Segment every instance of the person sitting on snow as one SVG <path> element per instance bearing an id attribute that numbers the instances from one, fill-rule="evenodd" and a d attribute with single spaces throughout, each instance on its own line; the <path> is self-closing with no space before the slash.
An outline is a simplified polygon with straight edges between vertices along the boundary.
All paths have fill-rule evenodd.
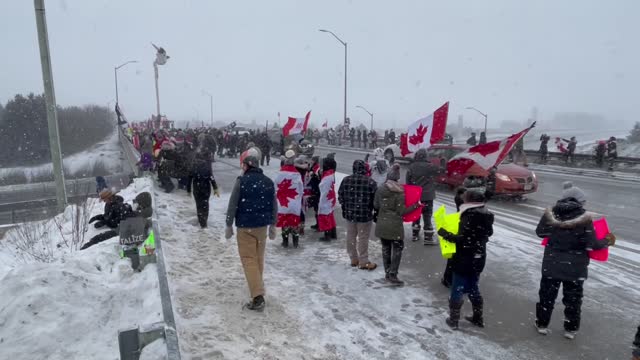
<path id="1" fill-rule="evenodd" d="M 97 234 L 81 247 L 82 250 L 119 235 L 118 226 L 124 221 L 129 218 L 138 217 L 146 219 L 145 225 L 145 232 L 148 232 L 152 225 L 151 219 L 152 213 L 152 200 L 150 192 L 141 192 L 133 201 L 134 205 L 133 209 L 129 204 L 125 203 L 120 196 L 113 195 L 104 202 L 109 201 L 104 207 L 110 206 L 110 212 L 118 211 L 117 215 L 111 220 L 111 224 L 115 224 L 111 230 Z M 98 215 L 90 219 L 90 223 L 95 218 L 102 216 Z M 120 206 L 120 210 L 112 208 Z M 110 199 L 116 197 L 120 199 L 114 200 Z M 115 203 L 115 201 L 121 201 L 121 204 Z"/>
<path id="2" fill-rule="evenodd" d="M 105 203 L 104 213 L 92 217 L 89 221 L 90 224 L 96 222 L 94 226 L 97 229 L 101 228 L 106 226 L 110 228 L 116 228 L 126 212 L 131 211 L 131 207 L 127 204 L 125 204 L 123 198 L 110 189 L 104 189 L 99 194 L 99 199 Z"/>

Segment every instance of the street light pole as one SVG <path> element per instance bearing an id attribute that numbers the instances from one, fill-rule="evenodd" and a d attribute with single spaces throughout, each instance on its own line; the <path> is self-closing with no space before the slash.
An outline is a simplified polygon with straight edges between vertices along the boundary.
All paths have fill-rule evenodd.
<path id="1" fill-rule="evenodd" d="M 38 39 L 45 97 L 51 158 L 52 160 L 54 177 L 56 185 L 56 197 L 58 210 L 63 212 L 67 204 L 67 198 L 61 148 L 60 144 L 58 120 L 51 63 L 45 9 L 44 0 L 34 0 L 34 6 L 36 18 Z"/>
<path id="2" fill-rule="evenodd" d="M 344 47 L 345 58 L 344 67 L 344 113 L 343 124 L 346 124 L 347 118 L 347 65 L 348 61 L 347 52 L 347 43 L 341 40 L 336 34 L 331 31 L 322 29 L 318 30 L 321 32 L 329 33 L 335 37 Z"/>
<path id="3" fill-rule="evenodd" d="M 139 61 L 134 60 L 130 60 L 116 67 L 114 67 L 115 81 L 116 102 L 117 103 L 119 102 L 118 91 L 118 70 L 128 64 L 132 63 L 136 63 Z"/>
<path id="4" fill-rule="evenodd" d="M 487 134 L 487 114 L 482 112 L 474 107 L 466 107 L 466 109 L 470 110 L 474 110 L 483 116 L 485 121 L 484 122 L 484 129 L 485 137 Z"/>
<path id="5" fill-rule="evenodd" d="M 156 53 L 156 58 L 153 63 L 154 66 L 155 80 L 156 99 L 157 105 L 157 120 L 160 124 L 161 120 L 160 104 L 159 93 L 159 82 L 158 65 L 162 65 L 166 64 L 166 62 L 170 57 L 166 53 L 165 48 L 159 47 L 152 43 L 157 52 Z"/>
<path id="6" fill-rule="evenodd" d="M 202 90 L 203 94 L 204 94 L 210 97 L 210 117 L 211 125 L 213 128 L 214 120 L 214 108 L 213 99 L 213 95 L 204 90 Z"/>
<path id="7" fill-rule="evenodd" d="M 371 119 L 370 128 L 370 130 L 373 130 L 373 113 L 369 112 L 367 109 L 362 106 L 358 105 L 357 108 L 360 108 L 369 114 Z"/>

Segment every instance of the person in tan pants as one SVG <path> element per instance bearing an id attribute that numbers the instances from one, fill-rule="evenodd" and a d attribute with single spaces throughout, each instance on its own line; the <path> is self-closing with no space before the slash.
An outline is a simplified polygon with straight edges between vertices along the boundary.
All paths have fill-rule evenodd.
<path id="1" fill-rule="evenodd" d="M 243 175 L 238 177 L 231 195 L 227 211 L 225 238 L 230 239 L 233 235 L 233 226 L 234 220 L 238 229 L 237 240 L 239 253 L 251 295 L 252 300 L 244 306 L 249 310 L 263 311 L 265 305 L 264 297 L 265 293 L 263 278 L 265 248 L 267 233 L 271 240 L 275 239 L 276 233 L 277 206 L 275 188 L 273 181 L 263 174 L 262 170 L 258 167 L 259 161 L 255 156 L 249 155 L 243 159 Z"/>

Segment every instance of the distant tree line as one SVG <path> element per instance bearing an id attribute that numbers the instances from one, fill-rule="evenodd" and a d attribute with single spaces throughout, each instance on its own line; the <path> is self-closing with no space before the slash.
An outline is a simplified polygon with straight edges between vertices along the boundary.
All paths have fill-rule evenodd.
<path id="1" fill-rule="evenodd" d="M 26 96 L 18 94 L 4 105 L 0 104 L 0 167 L 30 165 L 45 163 L 51 160 L 50 153 L 45 101 L 44 96 L 31 93 Z M 64 155 L 70 155 L 87 149 L 104 139 L 112 132 L 115 125 L 114 115 L 107 107 L 94 105 L 87 105 L 82 107 L 73 106 L 67 107 L 58 107 L 58 117 L 62 151 Z"/>

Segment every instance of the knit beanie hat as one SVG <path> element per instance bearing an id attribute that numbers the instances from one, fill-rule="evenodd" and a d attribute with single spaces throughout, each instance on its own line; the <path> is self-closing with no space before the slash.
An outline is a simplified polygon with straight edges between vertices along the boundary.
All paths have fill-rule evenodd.
<path id="1" fill-rule="evenodd" d="M 387 175 L 387 180 L 398 181 L 400 178 L 400 167 L 398 164 L 394 164 L 391 168 Z"/>

